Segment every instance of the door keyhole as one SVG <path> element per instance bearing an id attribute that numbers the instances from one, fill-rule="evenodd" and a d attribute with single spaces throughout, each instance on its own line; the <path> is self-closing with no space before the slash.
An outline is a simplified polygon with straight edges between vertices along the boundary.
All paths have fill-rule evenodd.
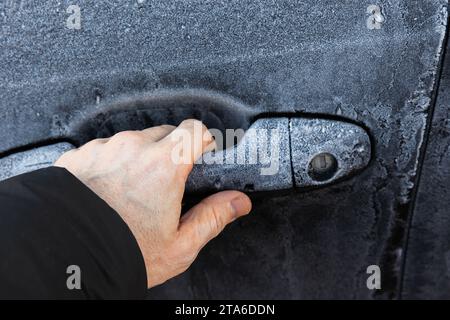
<path id="1" fill-rule="evenodd" d="M 319 153 L 313 157 L 309 164 L 308 173 L 311 178 L 317 181 L 324 181 L 332 178 L 336 172 L 338 167 L 337 160 L 332 154 L 328 153 Z"/>

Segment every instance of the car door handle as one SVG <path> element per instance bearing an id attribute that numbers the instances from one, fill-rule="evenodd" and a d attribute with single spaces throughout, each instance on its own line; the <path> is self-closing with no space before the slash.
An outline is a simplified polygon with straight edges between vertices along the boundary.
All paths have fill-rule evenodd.
<path id="1" fill-rule="evenodd" d="M 207 192 L 226 189 L 232 189 L 248 191 L 263 191 L 324 186 L 353 175 L 367 166 L 371 157 L 371 144 L 369 136 L 363 128 L 352 123 L 336 120 L 302 117 L 279 117 L 277 118 L 262 118 L 255 121 L 245 133 L 238 143 L 228 148 L 204 154 L 194 166 L 186 185 L 186 192 Z M 26 172 L 49 166 L 63 153 L 73 148 L 73 144 L 62 142 L 12 154 L 0 159 L 0 180 Z"/>
<path id="2" fill-rule="evenodd" d="M 239 143 L 233 148 L 219 151 L 219 159 L 224 159 L 218 164 L 209 164 L 195 165 L 187 184 L 187 190 L 202 191 L 229 189 L 235 189 L 249 191 L 262 191 L 323 186 L 352 175 L 368 165 L 371 155 L 371 146 L 370 139 L 366 131 L 359 126 L 349 123 L 335 120 L 304 118 L 296 117 L 290 118 L 262 118 L 253 123 Z"/>

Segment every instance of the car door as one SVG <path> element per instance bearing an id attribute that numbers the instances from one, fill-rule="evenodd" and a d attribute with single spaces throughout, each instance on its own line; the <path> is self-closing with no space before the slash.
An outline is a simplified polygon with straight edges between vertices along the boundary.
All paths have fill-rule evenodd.
<path id="1" fill-rule="evenodd" d="M 398 298 L 401 291 L 406 243 L 420 169 L 440 72 L 447 25 L 447 0 L 343 1 L 243 0 L 217 1 L 175 0 L 83 1 L 46 1 L 7 1 L 0 4 L 0 75 L 0 134 L 1 170 L 7 177 L 20 162 L 20 172 L 47 165 L 64 150 L 94 138 L 108 136 L 125 129 L 137 129 L 164 123 L 176 124 L 184 118 L 195 117 L 218 129 L 248 129 L 259 119 L 302 119 L 319 120 L 318 131 L 335 122 L 359 127 L 370 139 L 370 161 L 355 173 L 308 188 L 292 186 L 276 189 L 268 179 L 261 189 L 249 190 L 255 207 L 250 215 L 230 226 L 204 249 L 188 271 L 149 292 L 149 298 L 232 299 Z M 369 287 L 367 281 L 372 274 L 371 266 L 380 267 L 381 289 Z M 243 173 L 236 182 L 237 186 L 253 185 L 252 177 Z M 201 195 L 186 195 L 186 208 L 199 200 Z M 337 141 L 333 131 L 326 131 L 325 141 Z M 289 159 L 303 160 L 294 147 Z M 338 154 L 346 145 L 335 144 Z M 318 142 L 308 141 L 303 144 L 318 146 Z M 289 142 L 294 141 L 291 124 Z"/>
<path id="2" fill-rule="evenodd" d="M 424 150 L 423 160 L 421 164 L 419 179 L 414 196 L 414 205 L 411 211 L 409 221 L 410 228 L 405 248 L 406 252 L 403 269 L 403 278 L 401 290 L 401 297 L 407 299 L 450 299 L 450 253 L 449 249 L 450 223 L 448 212 L 449 204 L 449 176 L 448 172 L 449 152 L 449 139 L 450 83 L 450 43 L 447 39 L 446 48 L 433 110 L 429 116 L 431 120 Z"/>

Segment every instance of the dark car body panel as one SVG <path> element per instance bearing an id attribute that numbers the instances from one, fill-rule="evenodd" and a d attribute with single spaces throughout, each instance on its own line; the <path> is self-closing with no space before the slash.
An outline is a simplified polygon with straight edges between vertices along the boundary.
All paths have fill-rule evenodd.
<path id="1" fill-rule="evenodd" d="M 72 3 L 45 1 L 4 3 L 0 20 L 0 151 L 4 155 L 48 141 L 77 140 L 70 134 L 73 123 L 89 119 L 99 112 L 107 111 L 117 99 L 150 95 L 158 90 L 191 88 L 223 93 L 240 101 L 242 105 L 224 126 L 241 126 L 238 115 L 303 115 L 337 118 L 359 124 L 368 131 L 373 139 L 372 161 L 366 169 L 352 178 L 327 187 L 306 192 L 294 190 L 253 194 L 254 206 L 252 214 L 230 226 L 204 249 L 188 271 L 165 284 L 149 291 L 149 298 L 258 298 L 309 298 L 398 298 L 400 293 L 407 230 L 417 178 L 440 68 L 447 25 L 447 0 L 393 1 L 382 0 L 377 2 L 385 19 L 380 29 L 367 28 L 369 1 L 275 1 L 269 0 L 193 1 L 78 1 L 82 13 L 81 30 L 68 29 L 66 8 Z M 405 297 L 425 296 L 434 286 L 424 284 L 434 276 L 416 272 L 411 264 L 422 255 L 415 231 L 409 244 L 405 281 Z M 150 125 L 177 121 L 182 117 L 212 117 L 206 105 L 205 112 L 196 113 L 188 109 L 159 117 L 153 113 L 141 124 Z M 369 290 L 366 285 L 368 265 L 380 265 L 382 273 L 382 290 Z M 435 222 L 419 204 L 415 209 L 413 228 L 434 228 Z M 432 180 L 433 163 L 434 157 L 424 167 L 425 176 Z M 420 277 L 422 295 L 414 295 L 414 277 Z M 419 201 L 431 192 L 424 187 L 418 194 Z M 445 121 L 446 111 L 434 121 Z M 440 177 L 444 188 L 448 174 Z M 446 219 L 444 208 L 436 213 Z M 188 198 L 187 203 L 194 203 L 197 198 Z M 423 178 L 420 183 L 432 183 Z"/>

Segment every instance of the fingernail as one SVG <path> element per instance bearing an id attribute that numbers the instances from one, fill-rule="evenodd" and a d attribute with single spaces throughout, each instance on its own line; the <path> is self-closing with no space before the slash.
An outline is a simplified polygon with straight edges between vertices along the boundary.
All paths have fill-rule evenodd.
<path id="1" fill-rule="evenodd" d="M 240 196 L 236 198 L 235 198 L 231 201 L 231 205 L 237 217 L 238 216 L 244 215 L 249 213 L 251 209 L 251 203 L 248 197 L 244 196 Z"/>

